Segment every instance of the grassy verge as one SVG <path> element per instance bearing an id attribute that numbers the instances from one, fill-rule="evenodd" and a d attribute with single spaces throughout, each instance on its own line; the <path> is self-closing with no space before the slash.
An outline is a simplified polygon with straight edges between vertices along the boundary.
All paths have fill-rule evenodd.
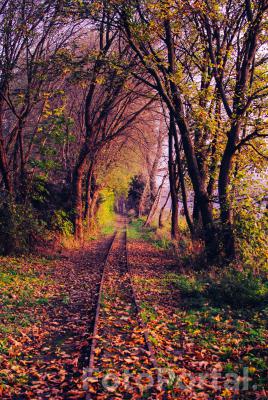
<path id="1" fill-rule="evenodd" d="M 128 238 L 132 240 L 143 240 L 149 242 L 157 248 L 162 249 L 168 249 L 172 247 L 172 242 L 170 239 L 170 235 L 168 232 L 168 227 L 166 226 L 160 231 L 155 224 L 149 227 L 144 226 L 145 221 L 142 217 L 137 219 L 134 219 L 129 223 L 128 228 Z"/>
<path id="2" fill-rule="evenodd" d="M 268 356 L 267 351 L 268 332 L 266 328 L 268 313 L 268 281 L 264 278 L 255 277 L 250 271 L 241 272 L 233 269 L 223 271 L 219 270 L 208 273 L 193 272 L 187 275 L 174 272 L 165 272 L 147 280 L 136 278 L 134 282 L 141 299 L 147 299 L 143 304 L 142 317 L 149 327 L 150 339 L 155 348 L 158 361 L 161 366 L 170 368 L 179 374 L 183 368 L 195 377 L 202 371 L 206 373 L 215 370 L 223 376 L 235 373 L 239 380 L 246 368 L 249 378 L 249 391 L 239 393 L 240 399 L 249 399 L 260 393 L 267 383 Z M 227 399 L 238 394 L 231 384 L 229 389 L 220 388 L 217 394 Z M 216 392 L 211 387 L 211 396 L 215 396 Z M 207 387 L 206 392 L 210 391 Z"/>
<path id="3" fill-rule="evenodd" d="M 100 204 L 97 217 L 98 225 L 101 234 L 104 235 L 109 235 L 113 233 L 115 228 L 115 222 L 116 218 L 114 209 L 115 197 L 114 193 L 111 191 L 106 189 L 101 192 L 100 200 Z"/>
<path id="4" fill-rule="evenodd" d="M 28 385 L 32 376 L 27 363 L 31 361 L 30 353 L 39 352 L 38 346 L 41 346 L 49 328 L 49 309 L 54 306 L 56 299 L 65 302 L 67 298 L 63 296 L 63 286 L 56 282 L 54 274 L 55 266 L 55 260 L 47 258 L 28 256 L 26 257 L 22 256 L 18 258 L 6 257 L 0 257 L 0 363 L 2 367 L 0 370 L 0 398 L 11 398 L 15 391 Z"/>
<path id="5" fill-rule="evenodd" d="M 49 303 L 54 293 L 54 287 L 50 277 L 50 272 L 54 261 L 43 258 L 26 258 L 18 258 L 0 257 L 0 301 L 1 305 L 0 332 L 0 354 L 5 353 L 9 351 L 8 338 L 10 335 L 15 336 L 23 329 L 33 324 L 38 323 L 38 308 Z"/>

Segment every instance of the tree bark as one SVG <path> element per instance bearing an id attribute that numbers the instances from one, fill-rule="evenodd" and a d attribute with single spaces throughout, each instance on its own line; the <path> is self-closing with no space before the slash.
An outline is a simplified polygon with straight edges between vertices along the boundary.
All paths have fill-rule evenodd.
<path id="1" fill-rule="evenodd" d="M 159 217 L 159 221 L 158 225 L 160 229 L 161 228 L 164 226 L 163 219 L 164 211 L 166 207 L 170 197 L 170 190 L 169 192 L 165 202 L 161 208 L 160 210 Z"/>
<path id="2" fill-rule="evenodd" d="M 11 174 L 9 168 L 7 156 L 6 152 L 5 143 L 3 132 L 3 101 L 0 97 L 0 168 L 2 175 L 6 191 L 13 196 L 14 190 Z"/>
<path id="3" fill-rule="evenodd" d="M 178 216 L 179 216 L 178 203 L 177 179 L 176 172 L 176 166 L 174 161 L 173 152 L 173 147 L 174 129 L 176 128 L 175 123 L 174 116 L 170 113 L 170 117 L 169 140 L 169 180 L 170 184 L 171 204 L 171 212 L 172 210 L 171 219 L 171 235 L 172 239 L 177 240 L 179 239 Z"/>
<path id="4" fill-rule="evenodd" d="M 86 165 L 86 159 L 89 152 L 87 144 L 85 142 L 82 148 L 76 165 L 73 172 L 73 195 L 74 217 L 74 221 L 75 239 L 80 242 L 83 241 L 83 182 L 84 172 Z"/>
<path id="5" fill-rule="evenodd" d="M 153 204 L 157 194 L 157 192 L 156 177 L 159 163 L 162 152 L 163 135 L 161 131 L 161 125 L 160 127 L 157 140 L 157 146 L 155 155 L 150 173 L 149 181 L 150 187 L 150 191 L 151 203 Z"/>
<path id="6" fill-rule="evenodd" d="M 148 197 L 150 188 L 149 183 L 149 177 L 146 181 L 146 183 L 139 202 L 138 217 L 140 218 L 144 215 L 146 206 L 146 201 Z"/>
<path id="7" fill-rule="evenodd" d="M 93 226 L 93 222 L 95 217 L 98 210 L 98 201 L 100 189 L 98 188 L 96 188 L 93 193 L 91 202 L 89 210 L 89 229 Z"/>
<path id="8" fill-rule="evenodd" d="M 200 209 L 197 198 L 198 197 L 194 196 L 193 204 L 193 208 L 192 217 L 195 228 L 195 230 L 198 230 L 200 227 Z"/>
<path id="9" fill-rule="evenodd" d="M 176 127 L 175 125 L 174 132 L 175 145 L 176 153 L 176 157 L 178 166 L 179 182 L 181 190 L 182 196 L 183 207 L 186 220 L 188 226 L 191 234 L 193 236 L 195 232 L 194 226 L 192 221 L 191 218 L 188 205 L 188 201 L 186 188 L 183 169 L 181 157 L 181 154 L 179 145 L 177 131 Z"/>
<path id="10" fill-rule="evenodd" d="M 207 188 L 207 191 L 210 198 L 213 196 L 214 188 L 216 180 L 216 176 L 218 163 L 218 159 L 219 157 L 217 153 L 218 143 L 221 130 L 222 121 L 221 118 L 221 97 L 219 92 L 217 89 L 216 96 L 215 113 L 215 117 L 217 122 L 217 126 L 215 130 L 211 146 L 211 160 L 209 168 L 209 180 Z"/>
<path id="11" fill-rule="evenodd" d="M 230 175 L 232 168 L 233 161 L 233 157 L 235 153 L 236 144 L 239 133 L 240 127 L 240 122 L 239 124 L 234 125 L 229 134 L 227 144 L 223 155 L 221 164 L 220 169 L 218 183 L 218 190 L 220 206 L 221 221 L 223 226 L 223 243 L 225 251 L 225 254 L 228 259 L 233 259 L 236 253 L 235 246 L 235 238 L 233 230 L 231 205 L 229 197 L 228 189 L 230 181 Z"/>
<path id="12" fill-rule="evenodd" d="M 164 176 L 162 181 L 159 187 L 155 196 L 154 201 L 152 205 L 146 221 L 144 225 L 145 227 L 150 226 L 152 222 L 154 217 L 157 210 L 158 205 L 160 200 L 163 187 L 163 186 L 165 182 L 166 176 Z"/>
<path id="13" fill-rule="evenodd" d="M 93 176 L 93 161 L 91 161 L 90 164 L 87 175 L 86 182 L 86 190 L 85 207 L 85 211 L 84 216 L 86 223 L 88 229 L 89 225 L 90 220 L 89 215 L 90 207 L 92 199 L 92 194 Z"/>

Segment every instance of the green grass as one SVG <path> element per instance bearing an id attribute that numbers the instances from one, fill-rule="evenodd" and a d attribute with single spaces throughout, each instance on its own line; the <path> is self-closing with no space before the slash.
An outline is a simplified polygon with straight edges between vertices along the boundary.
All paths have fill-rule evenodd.
<path id="1" fill-rule="evenodd" d="M 115 220 L 116 218 L 114 208 L 115 201 L 115 197 L 114 192 L 107 189 L 106 189 L 101 192 L 100 197 L 100 204 L 97 217 L 98 226 L 99 226 L 101 234 L 105 235 L 109 235 L 113 233 L 115 228 Z"/>
<path id="2" fill-rule="evenodd" d="M 31 325 L 34 321 L 35 317 L 33 311 L 37 307 L 48 304 L 53 293 L 47 290 L 52 284 L 49 271 L 52 262 L 42 258 L 38 259 L 24 258 L 20 258 L 0 257 L 0 302 L 2 306 L 1 313 L 0 336 L 0 340 L 4 341 L 6 336 L 10 334 L 15 334 L 22 328 Z M 0 346 L 0 353 L 4 348 Z M 44 275 L 44 269 L 46 272 Z"/>
<path id="3" fill-rule="evenodd" d="M 247 367 L 254 383 L 260 387 L 265 382 L 268 365 L 266 354 L 266 345 L 268 338 L 266 326 L 267 322 L 268 310 L 266 302 L 266 288 L 267 282 L 262 278 L 254 277 L 248 272 L 238 272 L 234 270 L 218 270 L 210 274 L 202 272 L 192 272 L 191 274 L 167 273 L 161 281 L 168 289 L 172 286 L 178 291 L 172 291 L 177 298 L 177 308 L 175 312 L 176 317 L 183 326 L 184 335 L 192 342 L 210 354 L 216 354 L 226 373 L 233 372 L 242 374 L 243 368 Z M 176 324 L 169 322 L 167 318 L 167 326 L 172 333 L 173 341 L 181 341 L 181 331 L 176 329 Z"/>
<path id="4" fill-rule="evenodd" d="M 152 344 L 156 346 L 158 345 L 158 341 L 157 338 L 156 338 L 151 335 L 149 335 L 149 339 Z"/>
<path id="5" fill-rule="evenodd" d="M 187 297 L 198 297 L 202 296 L 205 290 L 205 286 L 203 281 L 196 279 L 198 278 L 194 275 L 190 276 L 179 274 L 173 273 L 169 273 L 165 275 L 165 284 L 168 285 L 172 284 L 176 289 L 178 289 L 181 295 Z"/>
<path id="6" fill-rule="evenodd" d="M 158 279 L 154 278 L 148 278 L 139 276 L 135 276 L 133 279 L 134 283 L 138 285 L 142 290 L 145 290 L 150 287 L 156 285 L 158 285 Z"/>
<path id="7" fill-rule="evenodd" d="M 128 226 L 128 231 L 127 231 L 129 240 L 130 239 L 140 239 L 148 241 L 150 241 L 151 236 L 148 230 L 143 228 L 145 220 L 141 218 L 139 218 L 131 221 Z"/>
<path id="8" fill-rule="evenodd" d="M 156 224 L 149 227 L 144 227 L 145 219 L 141 218 L 138 218 L 131 221 L 128 226 L 128 238 L 134 240 L 143 240 L 150 243 L 158 249 L 167 250 L 172 246 L 172 242 L 169 238 L 169 234 L 161 230 L 161 231 L 157 229 Z"/>
<path id="9" fill-rule="evenodd" d="M 265 346 L 267 342 L 267 331 L 264 323 L 262 311 L 240 309 L 239 311 L 226 308 L 216 308 L 209 305 L 205 305 L 200 310 L 194 309 L 183 310 L 178 307 L 177 314 L 180 322 L 184 324 L 184 329 L 188 338 L 194 342 L 199 346 L 212 352 L 217 353 L 221 362 L 225 363 L 224 367 L 226 372 L 241 371 L 243 367 L 247 367 L 256 372 L 255 381 L 259 382 L 267 369 L 267 359 L 265 359 Z"/>
<path id="10" fill-rule="evenodd" d="M 173 274 L 168 275 L 167 282 L 171 282 L 179 289 L 181 296 L 176 313 L 180 321 L 184 325 L 184 329 L 189 339 L 201 347 L 217 353 L 220 361 L 224 363 L 226 372 L 237 372 L 242 371 L 244 367 L 248 367 L 254 377 L 255 383 L 260 384 L 268 367 L 264 349 L 268 339 L 266 327 L 267 319 L 267 308 L 264 303 L 252 301 L 259 293 L 263 293 L 263 282 L 252 280 L 250 285 L 245 284 L 243 293 L 241 293 L 241 275 L 231 281 L 229 290 L 240 290 L 240 299 L 235 305 L 227 296 L 228 291 L 226 287 L 225 273 L 219 274 L 205 281 L 204 276 L 185 276 Z M 215 298 L 216 292 L 210 290 L 215 285 L 218 289 L 218 298 Z M 199 297 L 199 301 L 195 304 L 195 299 Z M 237 277 L 236 272 L 232 276 Z M 238 295 L 234 292 L 234 297 Z"/>
<path id="11" fill-rule="evenodd" d="M 215 302 L 219 304 L 228 304 L 235 308 L 251 306 L 268 305 L 268 281 L 253 275 L 251 270 L 238 271 L 232 268 L 229 268 L 219 273 L 218 278 L 210 280 L 207 292 L 210 298 Z"/>
<path id="12" fill-rule="evenodd" d="M 142 302 L 141 305 L 141 309 L 142 309 L 141 313 L 141 317 L 144 323 L 148 323 L 147 322 L 156 320 L 157 316 L 157 312 L 155 311 L 154 307 L 153 307 L 147 302 Z"/>
<path id="13" fill-rule="evenodd" d="M 9 346 L 6 339 L 2 339 L 4 340 L 0 340 L 0 354 L 8 354 Z"/>
<path id="14" fill-rule="evenodd" d="M 168 288 L 171 284 L 177 290 L 184 305 L 194 305 L 195 301 L 197 306 L 201 307 L 208 302 L 215 307 L 227 306 L 236 309 L 241 309 L 244 307 L 252 308 L 267 307 L 268 303 L 268 283 L 267 279 L 255 276 L 248 270 L 241 272 L 233 268 L 217 269 L 210 274 L 203 272 L 192 272 L 188 274 L 170 273 L 165 274 L 164 283 Z"/>
<path id="15" fill-rule="evenodd" d="M 62 298 L 62 302 L 64 305 L 68 305 L 70 303 L 70 299 L 69 295 L 65 294 L 63 294 Z"/>
<path id="16" fill-rule="evenodd" d="M 101 228 L 101 234 L 105 235 L 109 236 L 107 235 L 112 235 L 114 232 L 115 228 L 113 224 L 111 225 L 106 225 Z"/>
<path id="17" fill-rule="evenodd" d="M 268 335 L 266 327 L 268 314 L 268 284 L 267 277 L 262 274 L 257 276 L 248 268 L 234 267 L 216 268 L 199 270 L 189 269 L 190 273 L 169 272 L 158 278 L 135 277 L 135 284 L 139 289 L 139 293 L 149 293 L 157 287 L 159 294 L 169 291 L 173 297 L 174 303 L 173 315 L 158 313 L 158 305 L 147 301 L 142 306 L 142 320 L 150 326 L 150 339 L 156 348 L 158 358 L 167 360 L 166 354 L 161 355 L 161 347 L 169 335 L 175 346 L 184 338 L 198 348 L 202 348 L 209 359 L 213 353 L 222 365 L 225 373 L 235 372 L 241 375 L 244 368 L 248 368 L 249 374 L 252 379 L 252 384 L 262 387 L 267 379 L 268 360 L 266 356 Z M 143 219 L 132 221 L 128 228 L 129 238 L 144 240 L 156 245 L 156 231 L 153 227 L 148 229 L 143 227 Z M 163 329 L 163 337 L 158 329 L 154 332 L 154 327 L 160 324 L 160 317 L 165 321 L 168 330 Z"/>

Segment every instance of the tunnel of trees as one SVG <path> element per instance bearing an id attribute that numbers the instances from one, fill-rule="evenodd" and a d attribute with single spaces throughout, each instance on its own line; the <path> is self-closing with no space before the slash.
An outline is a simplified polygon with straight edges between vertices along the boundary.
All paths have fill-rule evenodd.
<path id="1" fill-rule="evenodd" d="M 207 261 L 213 263 L 218 257 L 230 261 L 243 256 L 243 249 L 251 247 L 250 236 L 255 235 L 254 246 L 261 246 L 263 229 L 267 215 L 267 198 L 265 194 L 267 150 L 267 93 L 265 16 L 267 1 L 223 1 L 220 7 L 213 2 L 87 1 L 49 1 L 1 1 L 0 60 L 0 158 L 1 182 L 1 223 L 2 253 L 8 253 L 29 247 L 48 229 L 74 234 L 76 241 L 83 241 L 86 233 L 95 228 L 103 190 L 113 190 L 115 202 L 129 193 L 128 209 L 134 208 L 137 216 L 148 215 L 147 225 L 166 200 L 171 209 L 171 238 L 180 241 L 179 216 L 183 214 L 193 241 L 198 240 L 204 243 Z"/>
<path id="2" fill-rule="evenodd" d="M 85 382 L 90 390 L 89 399 L 233 399 L 267 399 L 267 382 L 268 248 L 267 244 L 268 222 L 267 162 L 268 120 L 268 0 L 0 0 L 0 398 L 17 400 L 44 399 L 85 399 Z M 109 369 L 123 381 L 122 372 L 133 371 L 128 387 L 112 392 L 101 387 L 100 380 Z M 144 377 L 134 375 L 143 372 L 152 381 L 160 370 L 156 365 L 168 368 L 169 381 L 155 385 L 146 392 L 142 386 Z M 100 374 L 84 376 L 96 357 Z M 176 387 L 176 376 L 185 373 L 182 387 Z M 235 375 L 234 387 L 228 385 L 228 374 Z M 213 386 L 215 375 L 220 377 L 217 387 Z"/>

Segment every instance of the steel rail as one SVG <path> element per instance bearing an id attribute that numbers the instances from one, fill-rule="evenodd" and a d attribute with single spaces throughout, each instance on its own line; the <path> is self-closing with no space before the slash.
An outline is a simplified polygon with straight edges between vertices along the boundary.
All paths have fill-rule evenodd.
<path id="1" fill-rule="evenodd" d="M 145 345 L 149 359 L 156 374 L 159 368 L 155 355 L 155 353 L 151 342 L 149 338 L 149 334 L 148 329 L 141 316 L 142 312 L 142 308 L 133 283 L 133 273 L 129 263 L 127 240 L 127 221 L 126 219 L 124 225 L 123 238 L 123 251 L 125 254 L 125 267 L 129 282 L 130 287 L 137 316 L 139 325 L 145 340 Z M 119 233 L 118 229 L 113 236 L 103 263 L 103 268 L 102 272 L 101 281 L 99 287 L 97 303 L 94 321 L 94 325 L 91 344 L 88 368 L 86 377 L 88 378 L 93 376 L 95 359 L 95 350 L 97 347 L 98 338 L 99 320 L 101 309 L 101 302 L 105 278 L 107 271 L 108 262 L 115 240 Z M 87 399 L 91 399 L 91 395 L 87 394 Z"/>
<path id="2" fill-rule="evenodd" d="M 104 282 L 105 278 L 105 274 L 108 262 L 108 259 L 112 248 L 118 233 L 118 231 L 116 231 L 113 236 L 103 263 L 103 267 L 100 285 L 99 286 L 98 296 L 96 309 L 94 321 L 94 325 L 93 329 L 91 345 L 90 352 L 89 362 L 88 366 L 89 370 L 89 377 L 93 372 L 95 355 L 95 351 L 97 343 L 98 326 L 100 313 L 101 305 L 101 300 Z"/>

